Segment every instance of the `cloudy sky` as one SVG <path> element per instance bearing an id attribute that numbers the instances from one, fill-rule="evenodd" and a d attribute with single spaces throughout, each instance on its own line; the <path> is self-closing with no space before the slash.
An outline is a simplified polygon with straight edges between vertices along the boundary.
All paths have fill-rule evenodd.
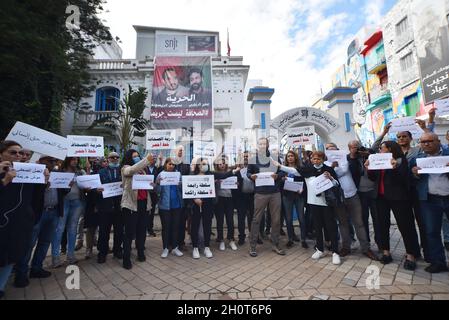
<path id="1" fill-rule="evenodd" d="M 254 0 L 229 0 L 225 1 L 197 0 L 109 0 L 101 17 L 110 28 L 113 36 L 118 36 L 122 40 L 123 58 L 135 58 L 135 33 L 132 25 L 142 25 L 162 27 L 219 31 L 222 45 L 222 54 L 226 56 L 226 31 L 229 27 L 231 52 L 232 56 L 243 56 L 245 64 L 250 65 L 249 79 L 262 79 L 264 85 L 275 88 L 271 112 L 273 117 L 291 108 L 310 105 L 315 95 L 320 92 L 320 88 L 324 91 L 330 89 L 330 76 L 345 60 L 347 47 L 356 33 L 365 25 L 379 26 L 382 17 L 396 2 L 396 0 Z"/>

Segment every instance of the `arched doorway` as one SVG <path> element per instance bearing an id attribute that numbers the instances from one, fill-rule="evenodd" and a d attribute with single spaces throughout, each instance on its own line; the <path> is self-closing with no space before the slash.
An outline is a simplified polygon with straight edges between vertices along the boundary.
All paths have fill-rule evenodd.
<path id="1" fill-rule="evenodd" d="M 271 125 L 273 128 L 278 130 L 280 137 L 284 136 L 287 129 L 292 128 L 313 125 L 315 129 L 315 133 L 319 136 L 319 139 L 323 145 L 329 142 L 335 142 L 341 149 L 346 148 L 348 141 L 355 139 L 354 131 L 349 128 L 351 124 L 345 123 L 347 125 L 341 125 L 338 119 L 316 108 L 304 107 L 300 108 L 294 108 L 283 113 L 271 121 Z"/>

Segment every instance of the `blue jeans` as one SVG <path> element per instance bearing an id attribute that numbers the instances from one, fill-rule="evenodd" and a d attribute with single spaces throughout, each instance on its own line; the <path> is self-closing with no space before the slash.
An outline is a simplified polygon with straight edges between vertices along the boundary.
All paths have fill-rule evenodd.
<path id="1" fill-rule="evenodd" d="M 60 257 L 60 251 L 62 235 L 65 229 L 67 228 L 67 241 L 68 245 L 67 252 L 67 257 L 72 259 L 75 255 L 75 247 L 77 232 L 78 222 L 81 215 L 84 209 L 84 202 L 80 200 L 76 199 L 77 200 L 64 200 L 64 212 L 63 216 L 58 219 L 58 223 L 55 235 L 52 242 L 52 257 Z"/>
<path id="2" fill-rule="evenodd" d="M 0 267 L 0 291 L 4 291 L 10 275 L 11 275 L 13 268 L 14 264 L 10 264 L 3 267 Z"/>
<path id="3" fill-rule="evenodd" d="M 300 226 L 301 234 L 301 240 L 304 241 L 306 240 L 306 224 L 304 210 L 304 197 L 295 197 L 295 199 L 292 199 L 284 195 L 283 194 L 282 201 L 284 206 L 286 223 L 288 236 L 289 241 L 293 241 L 294 236 L 295 236 L 294 232 L 293 221 L 293 207 L 295 207 L 297 213 Z"/>
<path id="4" fill-rule="evenodd" d="M 33 228 L 30 246 L 25 257 L 24 257 L 16 264 L 17 276 L 27 276 L 29 263 L 34 246 L 37 244 L 34 254 L 31 267 L 34 270 L 41 270 L 49 247 L 54 237 L 59 217 L 56 209 L 52 209 L 47 211 L 43 211 L 40 221 Z"/>
<path id="5" fill-rule="evenodd" d="M 421 201 L 421 207 L 427 239 L 427 246 L 428 258 L 432 264 L 441 264 L 446 265 L 446 258 L 441 236 L 443 215 L 444 213 L 449 220 L 449 196 L 443 197 L 429 195 L 427 201 Z"/>

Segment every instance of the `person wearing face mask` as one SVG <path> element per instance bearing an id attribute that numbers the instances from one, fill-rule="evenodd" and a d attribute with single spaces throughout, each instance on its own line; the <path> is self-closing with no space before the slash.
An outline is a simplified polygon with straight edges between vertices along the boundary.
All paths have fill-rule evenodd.
<path id="1" fill-rule="evenodd" d="M 145 251 L 145 244 L 149 215 L 152 205 L 149 190 L 132 190 L 132 182 L 133 176 L 137 174 L 147 174 L 146 170 L 148 166 L 152 161 L 153 157 L 151 153 L 142 159 L 136 150 L 132 149 L 125 152 L 122 162 L 122 166 L 121 173 L 123 185 L 123 192 L 121 202 L 121 207 L 123 212 L 124 224 L 123 255 L 123 267 L 126 269 L 132 269 L 131 256 L 131 244 L 133 239 L 136 239 L 136 244 L 138 256 L 138 261 L 143 262 L 146 260 Z"/>
<path id="2" fill-rule="evenodd" d="M 198 246 L 199 241 L 198 235 L 201 219 L 202 221 L 204 236 L 204 255 L 208 258 L 212 258 L 213 255 L 210 249 L 210 242 L 212 221 L 215 198 L 199 198 L 197 199 L 193 199 L 192 210 L 191 236 L 193 248 L 193 253 L 192 255 L 194 259 L 199 259 L 200 257 Z M 222 180 L 232 176 L 240 170 L 239 168 L 224 173 L 220 172 L 216 172 L 212 173 L 207 159 L 200 158 L 193 164 L 194 166 L 193 175 L 214 175 L 214 180 Z"/>
<path id="3" fill-rule="evenodd" d="M 326 232 L 331 241 L 332 261 L 333 264 L 338 265 L 341 263 L 338 247 L 338 236 L 336 214 L 334 210 L 327 203 L 324 192 L 316 194 L 314 180 L 319 176 L 324 175 L 327 179 L 331 180 L 334 186 L 340 185 L 336 174 L 333 168 L 326 165 L 324 163 L 325 154 L 320 151 L 316 151 L 311 154 L 311 163 L 301 168 L 300 173 L 305 179 L 308 190 L 307 195 L 307 201 L 311 211 L 312 219 L 316 235 L 316 250 L 311 259 L 318 260 L 324 256 L 324 251 L 323 232 Z"/>
<path id="4" fill-rule="evenodd" d="M 122 247 L 123 239 L 123 222 L 122 211 L 120 206 L 122 197 L 121 195 L 107 198 L 103 198 L 102 194 L 103 188 L 97 189 L 98 195 L 98 199 L 97 204 L 99 220 L 99 235 L 97 248 L 98 250 L 97 262 L 101 264 L 105 262 L 109 249 L 109 242 L 111 227 L 113 226 L 114 233 L 113 236 L 113 256 L 119 260 L 123 258 L 123 251 Z M 108 154 L 108 166 L 99 171 L 100 179 L 102 184 L 122 182 L 120 162 L 119 164 L 120 157 L 115 151 Z"/>

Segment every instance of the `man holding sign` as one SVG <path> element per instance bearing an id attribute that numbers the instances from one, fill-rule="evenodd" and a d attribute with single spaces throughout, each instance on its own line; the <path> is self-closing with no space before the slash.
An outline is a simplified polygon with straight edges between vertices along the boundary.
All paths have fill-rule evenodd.
<path id="1" fill-rule="evenodd" d="M 441 157 L 449 157 L 449 149 L 442 146 L 437 135 L 432 133 L 425 133 L 421 136 L 420 143 L 423 152 L 418 155 L 416 159 L 412 159 L 410 166 L 416 183 L 423 217 L 427 240 L 428 258 L 431 264 L 425 270 L 430 273 L 436 273 L 448 270 L 444 249 L 441 237 L 442 219 L 444 213 L 449 219 L 449 174 L 445 168 L 439 165 L 434 160 L 432 166 L 432 158 Z M 424 166 L 436 173 L 421 173 L 422 168 L 418 165 Z M 449 159 L 446 165 L 449 166 Z"/>
<path id="2" fill-rule="evenodd" d="M 256 156 L 249 160 L 249 165 L 247 171 L 247 177 L 253 180 L 256 183 L 254 200 L 255 212 L 251 227 L 250 242 L 250 256 L 255 257 L 257 256 L 256 248 L 259 232 L 260 221 L 267 206 L 270 208 L 272 227 L 271 240 L 272 238 L 273 251 L 280 255 L 285 255 L 285 251 L 279 247 L 281 203 L 280 184 L 285 174 L 279 171 L 270 155 L 269 148 L 269 142 L 267 138 L 260 138 L 258 141 L 258 151 Z M 261 185 L 256 182 L 260 175 L 268 172 L 272 172 L 271 173 L 272 185 Z M 266 175 L 262 177 L 266 178 Z"/>

